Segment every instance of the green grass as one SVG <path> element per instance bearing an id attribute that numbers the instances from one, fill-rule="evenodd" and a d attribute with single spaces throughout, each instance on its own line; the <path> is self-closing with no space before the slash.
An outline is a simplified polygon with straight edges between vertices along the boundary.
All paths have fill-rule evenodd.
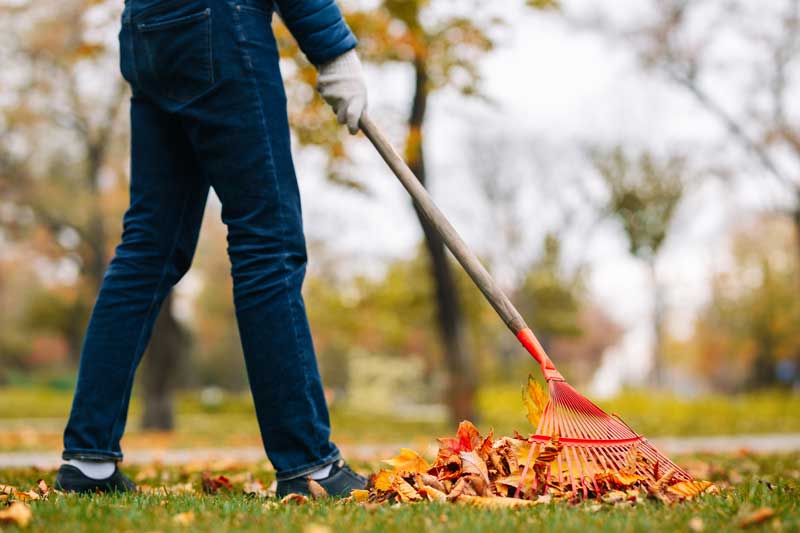
<path id="1" fill-rule="evenodd" d="M 422 504 L 368 508 L 329 501 L 318 501 L 299 506 L 279 505 L 276 500 L 241 496 L 240 482 L 233 492 L 219 495 L 190 494 L 167 496 L 158 495 L 58 496 L 49 501 L 33 502 L 32 530 L 97 531 L 283 531 L 373 531 L 379 532 L 408 531 L 538 531 L 687 531 L 690 520 L 701 521 L 706 531 L 736 530 L 741 519 L 760 507 L 771 507 L 775 516 L 753 529 L 796 531 L 800 528 L 800 454 L 789 455 L 683 458 L 717 482 L 722 489 L 718 495 L 704 495 L 690 502 L 668 506 L 655 501 L 646 501 L 631 507 L 596 506 L 591 502 L 575 505 L 557 503 L 516 510 L 485 510 L 450 504 Z M 151 466 L 132 473 L 144 483 L 168 485 L 187 481 L 199 488 L 200 473 L 178 468 L 156 470 Z M 0 470 L 0 482 L 27 488 L 40 477 L 52 477 L 52 473 L 29 470 Z M 240 480 L 249 474 L 268 482 L 271 474 L 262 464 L 231 467 L 225 474 Z M 176 514 L 192 511 L 195 521 L 187 528 L 173 522 Z"/>

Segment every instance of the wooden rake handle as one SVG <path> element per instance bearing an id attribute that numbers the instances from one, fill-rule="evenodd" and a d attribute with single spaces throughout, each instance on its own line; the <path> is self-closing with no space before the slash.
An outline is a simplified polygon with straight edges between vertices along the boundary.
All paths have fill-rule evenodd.
<path id="1" fill-rule="evenodd" d="M 435 203 L 427 191 L 379 128 L 365 112 L 361 117 L 359 124 L 361 129 L 408 192 L 424 215 L 441 237 L 446 245 L 505 323 L 527 350 L 541 366 L 545 378 L 549 381 L 553 379 L 563 380 L 539 342 L 522 317 L 506 295 L 499 287 L 477 257 L 463 240 Z"/>

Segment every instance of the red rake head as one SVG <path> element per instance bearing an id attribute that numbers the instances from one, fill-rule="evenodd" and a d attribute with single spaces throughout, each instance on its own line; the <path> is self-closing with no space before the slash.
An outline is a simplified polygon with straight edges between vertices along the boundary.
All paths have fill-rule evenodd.
<path id="1" fill-rule="evenodd" d="M 575 496 L 580 489 L 586 498 L 589 492 L 600 494 L 599 484 L 626 486 L 634 480 L 649 489 L 672 480 L 692 480 L 691 476 L 661 453 L 642 436 L 637 434 L 619 418 L 606 413 L 564 381 L 547 356 L 541 351 L 539 361 L 548 383 L 550 398 L 544 409 L 535 434 L 530 439 L 532 445 L 528 460 L 523 470 L 517 494 L 524 487 L 529 468 L 534 470 L 532 485 L 534 492 L 545 492 L 550 486 L 565 491 L 568 487 Z"/>

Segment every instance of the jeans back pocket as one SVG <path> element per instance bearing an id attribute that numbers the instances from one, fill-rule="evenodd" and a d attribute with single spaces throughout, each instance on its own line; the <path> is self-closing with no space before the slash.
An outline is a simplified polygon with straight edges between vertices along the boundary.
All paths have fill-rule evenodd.
<path id="1" fill-rule="evenodd" d="M 184 9 L 161 14 L 136 23 L 147 58 L 151 76 L 157 83 L 164 96 L 179 102 L 186 102 L 200 95 L 214 84 L 214 74 L 211 31 L 211 8 L 205 7 L 198 11 L 193 2 Z"/>

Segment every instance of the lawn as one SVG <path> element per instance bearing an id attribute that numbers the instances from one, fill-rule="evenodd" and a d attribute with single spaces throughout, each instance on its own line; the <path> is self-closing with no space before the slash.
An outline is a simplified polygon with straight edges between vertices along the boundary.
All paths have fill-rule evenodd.
<path id="1" fill-rule="evenodd" d="M 765 520 L 752 525 L 753 529 L 796 531 L 800 530 L 800 454 L 757 456 L 743 454 L 736 456 L 711 456 L 678 458 L 681 463 L 698 475 L 715 481 L 720 489 L 719 494 L 701 496 L 694 500 L 669 506 L 654 500 L 648 500 L 632 505 L 608 505 L 592 501 L 579 504 L 552 503 L 514 510 L 486 510 L 454 504 L 362 505 L 321 500 L 299 505 L 280 504 L 274 498 L 245 496 L 241 487 L 253 478 L 270 483 L 272 474 L 267 464 L 207 465 L 214 475 L 225 474 L 233 481 L 234 490 L 206 495 L 200 490 L 203 465 L 163 468 L 153 465 L 128 470 L 141 484 L 153 487 L 147 494 L 101 496 L 51 495 L 48 501 L 32 501 L 33 519 L 29 528 L 36 530 L 83 531 L 165 531 L 180 530 L 203 531 L 296 531 L 309 533 L 331 531 L 534 531 L 706 531 L 737 530 L 748 518 L 759 516 Z M 54 473 L 27 470 L 0 470 L 0 482 L 28 489 L 41 477 L 51 480 Z M 180 494 L 159 494 L 158 486 L 171 487 Z M 362 470 L 370 470 L 377 465 L 360 465 Z"/>

